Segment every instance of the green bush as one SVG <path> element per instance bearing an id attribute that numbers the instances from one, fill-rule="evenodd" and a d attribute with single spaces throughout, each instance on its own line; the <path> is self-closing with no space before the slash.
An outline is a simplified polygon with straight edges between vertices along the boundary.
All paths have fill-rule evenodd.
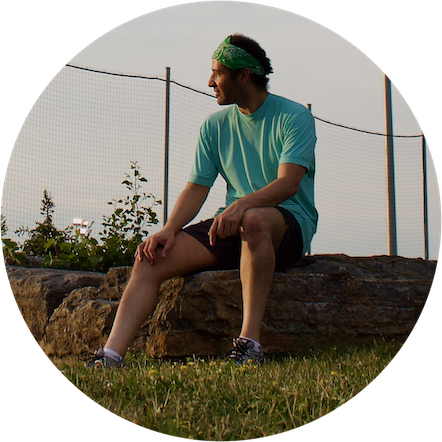
<path id="1" fill-rule="evenodd" d="M 1 213 L 1 236 L 3 245 L 2 249 L 5 262 L 9 265 L 17 265 L 26 266 L 27 264 L 26 260 L 24 256 L 20 251 L 20 245 L 16 242 L 8 238 L 5 238 L 8 229 L 5 216 Z"/>
<path id="2" fill-rule="evenodd" d="M 159 223 L 154 207 L 162 203 L 152 195 L 142 192 L 142 185 L 148 181 L 141 174 L 138 162 L 131 162 L 131 174 L 125 174 L 125 179 L 122 183 L 129 193 L 124 199 L 114 200 L 107 203 L 113 206 L 113 212 L 108 216 L 103 216 L 102 223 L 102 229 L 99 240 L 92 237 L 90 227 L 86 235 L 80 235 L 80 231 L 72 226 L 60 231 L 54 226 L 52 219 L 55 205 L 48 191 L 44 190 L 40 213 L 45 216 L 44 221 L 37 224 L 34 229 L 20 227 L 16 232 L 19 236 L 27 234 L 29 238 L 23 243 L 22 252 L 33 256 L 44 257 L 43 266 L 47 267 L 78 270 L 86 270 L 106 272 L 110 267 L 132 265 L 136 248 L 148 234 L 148 227 Z M 4 252 L 9 256 L 22 255 L 19 251 L 20 246 L 10 240 L 4 240 Z M 2 237 L 3 235 L 3 217 L 2 219 Z"/>
<path id="3" fill-rule="evenodd" d="M 44 256 L 48 253 L 55 254 L 59 252 L 54 244 L 49 248 L 45 247 L 49 240 L 59 238 L 68 239 L 68 232 L 58 230 L 54 225 L 52 219 L 55 205 L 49 192 L 45 189 L 42 197 L 40 213 L 45 216 L 43 222 L 36 222 L 36 227 L 31 230 L 27 227 L 25 229 L 22 225 L 15 233 L 19 236 L 27 235 L 30 237 L 23 243 L 22 252 L 31 256 Z"/>

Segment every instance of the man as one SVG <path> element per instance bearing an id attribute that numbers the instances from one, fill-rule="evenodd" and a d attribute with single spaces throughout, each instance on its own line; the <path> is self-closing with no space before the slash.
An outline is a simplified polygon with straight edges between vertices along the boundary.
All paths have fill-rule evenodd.
<path id="1" fill-rule="evenodd" d="M 273 71 L 265 52 L 255 41 L 236 33 L 223 41 L 212 56 L 212 73 L 208 85 L 214 89 L 219 105 L 232 105 L 208 117 L 201 128 L 193 168 L 187 185 L 181 194 L 168 221 L 162 230 L 148 238 L 138 247 L 130 280 L 123 294 L 111 333 L 105 347 L 96 351 L 91 366 L 118 367 L 124 366 L 124 355 L 145 320 L 156 308 L 159 285 L 168 278 L 208 269 L 226 269 L 239 268 L 242 287 L 243 309 L 243 322 L 239 337 L 233 340 L 233 349 L 230 356 L 238 365 L 251 360 L 260 364 L 264 362 L 263 348 L 259 342 L 261 325 L 275 269 L 283 270 L 306 253 L 316 229 L 317 217 L 313 195 L 315 131 L 314 120 L 310 112 L 299 104 L 267 93 L 267 75 Z M 227 181 L 226 206 L 218 211 L 214 218 L 183 229 L 199 212 L 218 173 Z"/>

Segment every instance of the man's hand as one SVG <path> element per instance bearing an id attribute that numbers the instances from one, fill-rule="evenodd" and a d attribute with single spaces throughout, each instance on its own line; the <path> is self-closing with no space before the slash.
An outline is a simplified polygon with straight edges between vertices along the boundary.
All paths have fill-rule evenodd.
<path id="1" fill-rule="evenodd" d="M 237 232 L 240 227 L 241 223 L 245 210 L 241 206 L 240 199 L 232 204 L 219 215 L 215 218 L 211 227 L 208 234 L 209 236 L 210 245 L 214 246 L 216 241 L 216 237 L 224 238 L 233 235 Z"/>
<path id="2" fill-rule="evenodd" d="M 162 246 L 163 248 L 161 257 L 166 258 L 168 253 L 172 247 L 175 241 L 175 235 L 172 230 L 164 229 L 159 232 L 151 236 L 139 245 L 135 254 L 135 258 L 142 261 L 145 256 L 151 265 L 153 265 L 156 263 L 156 250 L 158 246 Z"/>
<path id="3" fill-rule="evenodd" d="M 296 164 L 284 163 L 279 166 L 277 179 L 261 189 L 237 200 L 233 203 L 219 215 L 215 219 L 209 232 L 210 244 L 213 246 L 216 240 L 216 236 L 223 238 L 230 236 L 236 233 L 241 226 L 242 220 L 245 210 L 256 207 L 276 207 L 284 201 L 296 194 L 302 179 L 307 171 L 306 167 Z"/>

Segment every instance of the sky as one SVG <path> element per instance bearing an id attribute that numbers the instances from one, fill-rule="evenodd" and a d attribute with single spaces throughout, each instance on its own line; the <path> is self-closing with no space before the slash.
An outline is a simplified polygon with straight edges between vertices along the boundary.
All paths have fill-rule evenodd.
<path id="1" fill-rule="evenodd" d="M 171 67 L 172 78 L 182 83 L 206 92 L 213 92 L 207 84 L 211 63 L 210 55 L 222 40 L 231 33 L 238 32 L 251 36 L 261 43 L 272 61 L 274 72 L 270 77 L 270 91 L 305 104 L 311 103 L 315 113 L 324 119 L 375 132 L 384 132 L 384 80 L 382 70 L 368 57 L 349 42 L 330 30 L 296 14 L 272 7 L 248 3 L 228 2 L 205 2 L 166 8 L 140 17 L 124 24 L 101 37 L 85 48 L 71 60 L 73 64 L 117 72 L 132 73 L 144 75 L 164 75 L 165 66 Z M 394 130 L 396 134 L 407 135 L 419 134 L 421 129 L 409 107 L 393 84 Z"/>
<path id="2" fill-rule="evenodd" d="M 304 104 L 311 103 L 315 113 L 325 119 L 368 130 L 384 132 L 383 105 L 383 73 L 369 58 L 342 37 L 319 25 L 298 15 L 275 8 L 247 3 L 225 2 L 208 2 L 163 9 L 126 23 L 106 34 L 85 48 L 71 60 L 72 64 L 116 72 L 133 73 L 144 75 L 164 75 L 165 66 L 171 67 L 171 77 L 180 82 L 203 91 L 212 92 L 207 83 L 211 65 L 211 53 L 228 34 L 240 32 L 259 41 L 272 61 L 274 72 L 270 77 L 270 89 L 272 93 L 285 96 Z M 395 89 L 393 98 L 396 121 L 394 126 L 396 133 L 406 135 L 420 133 L 420 127 L 400 94 Z"/>

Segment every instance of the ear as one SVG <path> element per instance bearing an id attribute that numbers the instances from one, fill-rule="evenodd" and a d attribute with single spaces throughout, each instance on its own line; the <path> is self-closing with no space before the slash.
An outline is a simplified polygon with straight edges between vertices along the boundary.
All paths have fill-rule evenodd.
<path id="1" fill-rule="evenodd" d="M 249 68 L 241 68 L 238 74 L 237 78 L 242 85 L 245 85 L 250 78 L 250 72 Z"/>

